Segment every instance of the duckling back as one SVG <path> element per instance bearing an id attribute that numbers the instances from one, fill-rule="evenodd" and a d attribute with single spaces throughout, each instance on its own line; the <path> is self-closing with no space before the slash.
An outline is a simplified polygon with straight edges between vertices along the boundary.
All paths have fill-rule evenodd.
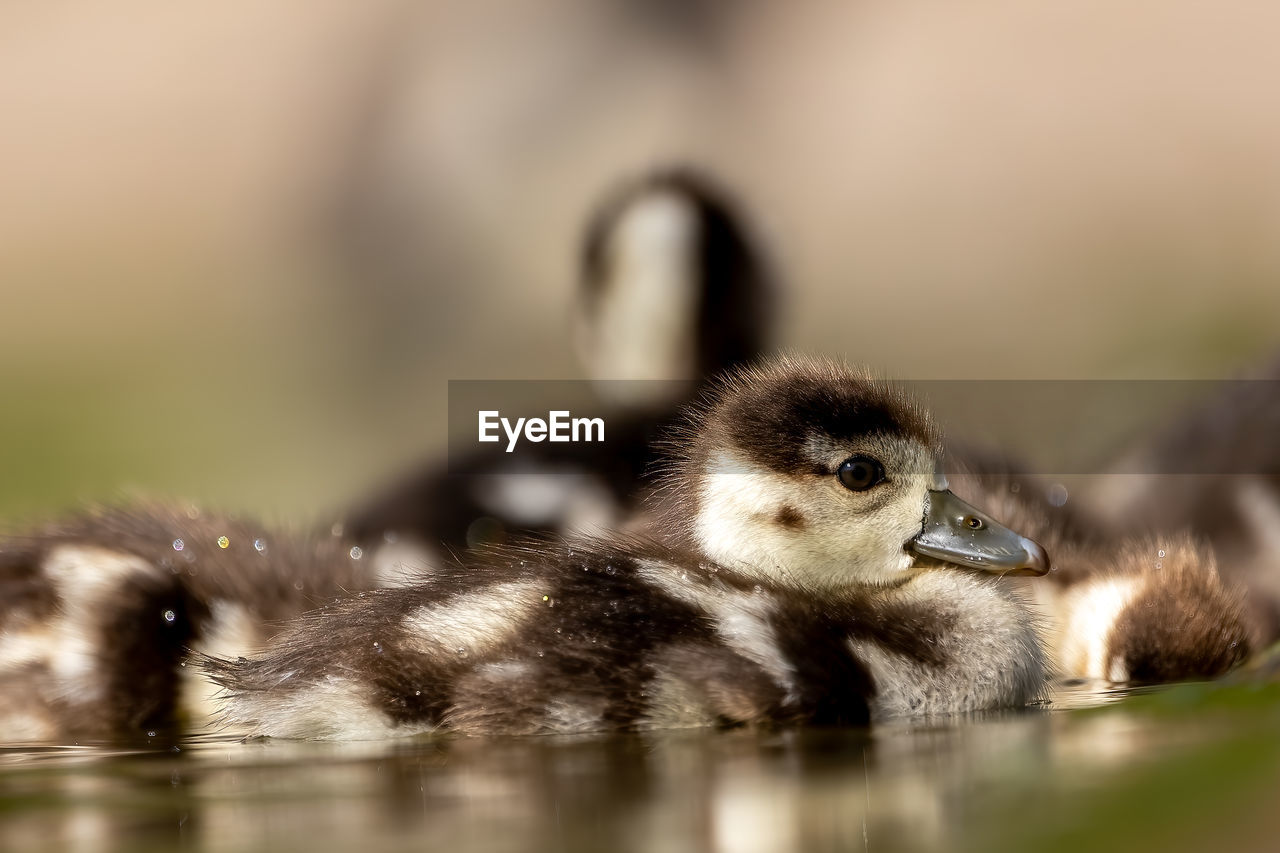
<path id="1" fill-rule="evenodd" d="M 941 714 L 1020 706 L 1040 695 L 1044 676 L 1042 656 L 1028 614 L 1014 593 L 994 582 L 948 571 L 929 572 L 895 590 L 870 590 L 838 598 L 804 595 L 647 542 L 620 547 L 589 543 L 576 547 L 495 550 L 435 576 L 428 585 L 367 592 L 306 615 L 256 660 L 204 660 L 204 664 L 229 694 L 225 718 L 259 735 L 331 738 L 383 737 L 444 729 L 472 734 L 618 731 L 714 725 L 859 724 L 900 715 Z"/>

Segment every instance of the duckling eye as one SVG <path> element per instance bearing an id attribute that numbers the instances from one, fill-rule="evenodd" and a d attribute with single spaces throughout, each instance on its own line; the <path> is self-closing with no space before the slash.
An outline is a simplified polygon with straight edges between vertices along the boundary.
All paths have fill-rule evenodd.
<path id="1" fill-rule="evenodd" d="M 880 462 L 870 457 L 862 455 L 856 455 L 844 461 L 836 473 L 842 485 L 853 491 L 865 491 L 885 480 L 885 471 Z"/>
<path id="2" fill-rule="evenodd" d="M 983 529 L 985 526 L 984 522 L 980 519 L 974 516 L 969 516 L 965 518 L 964 523 L 968 528 L 975 531 Z"/>

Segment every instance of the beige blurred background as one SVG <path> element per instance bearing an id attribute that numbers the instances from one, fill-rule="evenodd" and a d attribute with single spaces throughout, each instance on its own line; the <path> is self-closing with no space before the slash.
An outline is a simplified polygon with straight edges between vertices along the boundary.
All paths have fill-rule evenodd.
<path id="1" fill-rule="evenodd" d="M 175 496 L 292 521 L 323 517 L 442 445 L 448 378 L 578 377 L 566 332 L 579 234 L 592 205 L 618 180 L 672 160 L 709 167 L 748 205 L 788 286 L 779 343 L 841 354 L 907 378 L 1209 377 L 1231 375 L 1280 341 L 1280 10 L 1238 0 L 1164 2 L 780 3 L 704 0 L 541 0 L 537 2 L 227 2 L 196 7 L 151 1 L 0 4 L 0 515 L 12 521 L 126 493 Z"/>

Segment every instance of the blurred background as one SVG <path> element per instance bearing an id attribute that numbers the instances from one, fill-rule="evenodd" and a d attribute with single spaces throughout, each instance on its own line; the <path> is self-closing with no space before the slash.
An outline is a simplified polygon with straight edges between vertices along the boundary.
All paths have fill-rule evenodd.
<path id="1" fill-rule="evenodd" d="M 289 521 L 323 518 L 444 445 L 447 379 L 580 377 L 567 332 L 582 230 L 595 204 L 620 181 L 673 161 L 705 167 L 738 195 L 786 284 L 778 343 L 843 355 L 903 378 L 1207 378 L 1231 375 L 1280 343 L 1280 64 L 1280 10 L 1238 1 L 1171 0 L 1157 6 L 979 0 L 959 6 L 894 2 L 774 4 L 744 0 L 541 0 L 537 3 L 292 0 L 181 6 L 149 0 L 110 4 L 8 2 L 0 10 L 0 516 L 15 521 L 130 492 L 179 497 Z"/>

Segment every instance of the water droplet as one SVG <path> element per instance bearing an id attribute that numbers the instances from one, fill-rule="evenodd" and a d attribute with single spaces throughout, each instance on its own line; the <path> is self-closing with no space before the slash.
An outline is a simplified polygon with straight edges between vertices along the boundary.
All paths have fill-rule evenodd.
<path id="1" fill-rule="evenodd" d="M 156 731 L 152 730 L 148 730 L 150 731 L 147 731 L 146 736 L 152 738 L 156 737 Z"/>
<path id="2" fill-rule="evenodd" d="M 181 667 L 186 667 L 187 664 L 186 661 L 181 661 L 180 664 Z"/>
<path id="3" fill-rule="evenodd" d="M 558 627 L 555 630 L 556 635 L 557 634 L 561 634 L 562 633 L 562 629 Z"/>
<path id="4" fill-rule="evenodd" d="M 185 544 L 182 538 L 178 538 L 173 541 L 172 546 L 174 550 L 180 552 L 185 548 Z"/>
<path id="5" fill-rule="evenodd" d="M 344 528 L 343 523 L 339 522 L 332 525 L 331 530 L 331 535 L 335 537 L 341 537 L 344 532 Z"/>
<path id="6" fill-rule="evenodd" d="M 163 617 L 165 621 L 169 623 L 173 623 L 176 619 L 176 612 L 170 609 L 163 612 Z"/>
<path id="7" fill-rule="evenodd" d="M 1162 558 L 1166 556 L 1166 554 L 1165 550 L 1161 549 L 1162 550 L 1158 550 L 1158 558 Z"/>
<path id="8" fill-rule="evenodd" d="M 544 595 L 542 598 L 543 601 L 549 601 L 549 597 L 548 595 Z"/>
<path id="9" fill-rule="evenodd" d="M 1010 491 L 1015 494 L 1020 492 L 1021 484 L 1015 482 L 1010 485 Z"/>
<path id="10" fill-rule="evenodd" d="M 254 549 L 258 552 L 263 552 L 266 550 L 266 546 L 265 542 L 261 539 L 255 539 L 253 542 Z"/>
<path id="11" fill-rule="evenodd" d="M 1047 498 L 1050 504 L 1055 507 L 1062 507 L 1067 503 L 1069 495 L 1068 491 L 1064 485 L 1060 483 L 1055 483 L 1048 489 Z"/>
<path id="12" fill-rule="evenodd" d="M 457 647 L 456 651 L 458 655 L 466 656 L 467 652 L 465 647 Z"/>
<path id="13" fill-rule="evenodd" d="M 544 652 L 542 651 L 538 651 L 537 654 L 537 656 L 541 658 L 542 657 L 544 656 Z"/>
<path id="14" fill-rule="evenodd" d="M 753 590 L 756 594 L 762 592 L 762 586 L 758 584 L 755 584 Z"/>
<path id="15" fill-rule="evenodd" d="M 218 537 L 216 541 L 219 548 L 224 549 L 228 548 L 230 544 L 230 541 L 228 537 L 224 535 Z"/>
<path id="16" fill-rule="evenodd" d="M 298 591 L 302 591 L 304 589 L 304 585 L 302 581 L 296 581 L 293 585 L 294 589 Z"/>
<path id="17" fill-rule="evenodd" d="M 383 650 L 382 643 L 375 641 L 373 644 L 373 648 L 377 653 L 381 654 Z"/>
<path id="18" fill-rule="evenodd" d="M 353 546 L 350 550 L 349 554 L 352 560 L 357 560 L 361 559 L 363 553 L 362 549 L 358 546 Z"/>
<path id="19" fill-rule="evenodd" d="M 1162 570 L 1163 566 L 1163 565 L 1162 561 L 1157 561 L 1155 564 L 1155 569 L 1160 570 Z"/>
<path id="20" fill-rule="evenodd" d="M 415 690 L 414 695 L 417 696 L 421 696 L 421 690 Z"/>

